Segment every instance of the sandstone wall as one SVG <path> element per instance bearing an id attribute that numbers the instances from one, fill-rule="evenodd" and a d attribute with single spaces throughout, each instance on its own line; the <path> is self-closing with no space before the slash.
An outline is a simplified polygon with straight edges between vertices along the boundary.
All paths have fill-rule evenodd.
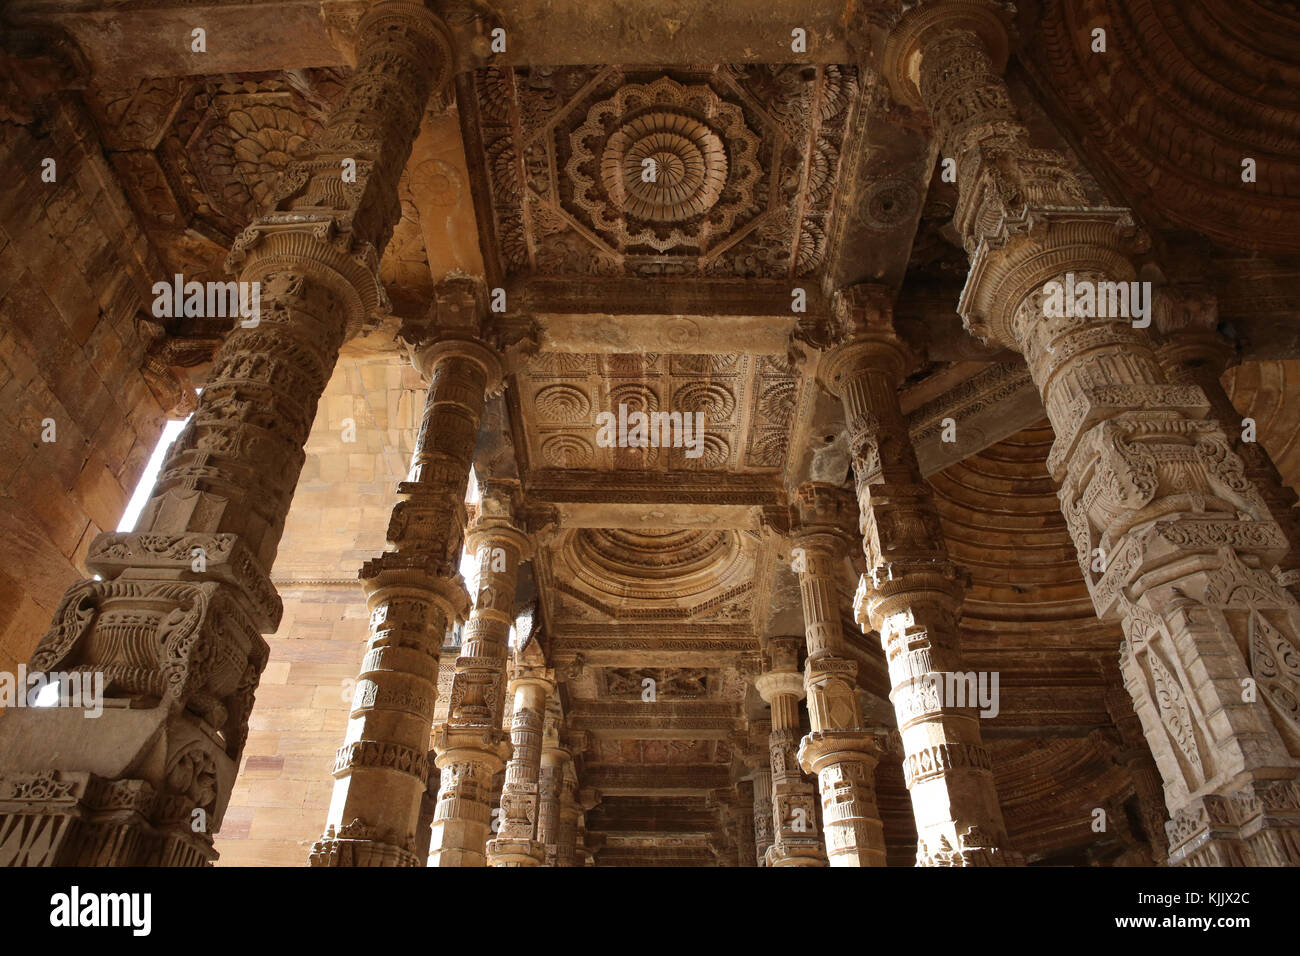
<path id="1" fill-rule="evenodd" d="M 7 172 L 0 180 L 0 671 L 26 661 L 47 626 L 65 588 L 86 573 L 80 562 L 92 538 L 101 530 L 114 529 L 165 422 L 163 411 L 139 370 L 154 327 L 138 319 L 143 296 L 156 278 L 148 245 L 76 105 L 66 100 L 46 119 L 0 113 L 0 164 Z M 42 182 L 42 159 L 54 158 L 56 182 Z M 46 418 L 55 421 L 55 442 L 41 441 Z"/>

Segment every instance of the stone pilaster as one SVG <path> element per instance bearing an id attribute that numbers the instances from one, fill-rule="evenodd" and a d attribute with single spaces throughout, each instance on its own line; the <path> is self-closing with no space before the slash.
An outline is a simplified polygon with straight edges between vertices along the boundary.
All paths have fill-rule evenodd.
<path id="1" fill-rule="evenodd" d="M 434 741 L 438 765 L 444 775 L 432 831 L 430 866 L 486 866 L 486 844 L 490 827 L 493 776 L 502 770 L 510 751 L 510 740 L 502 729 L 509 631 L 515 616 L 515 596 L 520 562 L 531 554 L 530 542 L 518 526 L 516 515 L 519 507 L 517 482 L 490 480 L 481 481 L 481 497 L 467 536 L 467 547 L 478 561 L 478 577 L 473 609 L 467 623 L 450 690 L 447 719 Z"/>
<path id="2" fill-rule="evenodd" d="M 582 753 L 584 736 L 570 732 L 564 735 L 564 745 L 570 757 L 565 766 L 565 772 L 561 784 L 556 843 L 555 867 L 573 867 L 578 865 L 578 839 L 579 821 L 583 812 L 578 784 L 578 767 L 573 755 Z"/>
<path id="3" fill-rule="evenodd" d="M 836 294 L 836 315 L 841 343 L 824 358 L 819 375 L 844 406 L 858 499 L 859 520 L 868 571 L 860 581 L 854 612 L 864 631 L 877 630 L 889 664 L 891 693 L 905 754 L 904 770 L 914 809 L 918 835 L 918 865 L 998 865 L 1006 863 L 1006 834 L 987 752 L 983 746 L 974 701 L 946 699 L 941 691 L 959 683 L 945 676 L 964 673 L 956 627 L 963 593 L 958 570 L 948 556 L 932 494 L 920 473 L 897 398 L 898 387 L 913 359 L 893 331 L 891 296 L 882 287 L 858 286 Z M 842 689 L 840 707 L 849 718 L 852 698 Z M 834 676 L 844 666 L 830 661 L 826 666 Z M 819 669 L 810 661 L 810 682 Z"/>
<path id="4" fill-rule="evenodd" d="M 489 866 L 537 866 L 545 862 L 545 847 L 536 838 L 539 813 L 539 777 L 541 762 L 543 729 L 548 699 L 555 691 L 554 678 L 548 668 L 522 666 L 510 685 L 513 704 L 511 728 L 512 753 L 507 767 L 501 801 L 501 822 L 496 836 L 487 845 Z"/>
<path id="5" fill-rule="evenodd" d="M 544 745 L 539 781 L 540 791 L 540 808 L 538 822 L 537 839 L 545 848 L 545 866 L 557 866 L 561 833 L 561 820 L 566 776 L 570 755 L 554 740 L 548 745 Z"/>
<path id="6" fill-rule="evenodd" d="M 376 269 L 398 214 L 397 184 L 430 94 L 450 77 L 450 47 L 440 22 L 420 4 L 388 0 L 369 7 L 358 27 L 358 63 L 319 137 L 303 146 L 270 192 L 270 207 L 236 240 L 227 263 L 242 282 L 259 284 L 260 316 L 232 332 L 218 352 L 190 423 L 172 447 L 135 533 L 102 533 L 91 545 L 85 563 L 97 575 L 70 588 L 32 658 L 31 669 L 104 674 L 105 714 L 90 723 L 69 709 L 10 709 L 0 721 L 0 864 L 202 865 L 216 858 L 211 844 L 225 811 L 246 735 L 248 715 L 269 650 L 261 635 L 276 630 L 282 607 L 269 578 L 317 406 L 346 335 L 387 302 Z M 342 183 L 342 157 L 357 160 L 357 183 Z"/>
<path id="7" fill-rule="evenodd" d="M 767 866 L 825 866 L 827 862 L 818 829 L 816 799 L 813 784 L 803 777 L 796 753 L 800 738 L 799 703 L 806 693 L 802 676 L 798 669 L 799 638 L 775 638 L 768 642 L 769 669 L 755 679 L 755 687 L 771 708 L 771 731 L 769 737 L 772 802 L 772 844 L 766 854 Z"/>
<path id="8" fill-rule="evenodd" d="M 768 865 L 768 850 L 773 844 L 773 819 L 772 776 L 770 766 L 765 765 L 755 769 L 752 776 L 753 788 L 753 828 L 755 848 L 756 865 L 762 867 Z"/>
<path id="9" fill-rule="evenodd" d="M 583 867 L 595 865 L 594 854 L 601 837 L 588 831 L 587 826 L 586 815 L 600 803 L 602 798 L 599 792 L 593 788 L 585 787 L 577 790 L 574 796 L 579 811 L 575 841 L 574 866 Z"/>
<path id="10" fill-rule="evenodd" d="M 851 497 L 830 484 L 808 483 L 798 489 L 795 508 L 797 532 L 791 536 L 793 564 L 800 581 L 808 655 L 805 667 L 805 688 L 808 696 L 811 731 L 801 742 L 797 757 L 804 770 L 818 777 L 828 858 L 831 866 L 882 866 L 886 863 L 884 837 L 874 791 L 874 772 L 878 757 L 873 733 L 864 727 L 856 687 L 857 662 L 844 657 L 839 580 L 849 543 L 855 510 Z"/>
<path id="11" fill-rule="evenodd" d="M 1104 663 L 1103 674 L 1107 687 L 1105 697 L 1107 709 L 1118 733 L 1121 745 L 1112 755 L 1115 762 L 1124 766 L 1129 772 L 1137 800 L 1142 832 L 1150 848 L 1149 861 L 1144 861 L 1143 865 L 1164 865 L 1167 857 L 1167 842 L 1164 831 L 1168 818 L 1158 770 L 1116 663 L 1112 661 Z"/>
<path id="12" fill-rule="evenodd" d="M 967 327 L 984 340 L 1022 352 L 1057 436 L 1048 462 L 1098 615 L 1120 619 L 1127 639 L 1121 650 L 1123 676 L 1164 782 L 1172 864 L 1300 864 L 1300 605 L 1269 571 L 1286 558 L 1290 545 L 1199 385 L 1171 382 L 1134 310 L 1114 307 L 1137 274 L 1131 258 L 1144 247 L 1128 211 L 1093 204 L 1063 155 L 1033 148 L 1001 76 L 1007 43 L 999 4 L 940 0 L 911 7 L 893 26 L 883 44 L 882 65 L 896 96 L 927 109 L 946 155 L 957 160 L 959 198 L 956 221 L 973 262 L 959 308 Z"/>
<path id="13" fill-rule="evenodd" d="M 755 786 L 753 780 L 741 780 L 736 785 L 736 816 L 735 823 L 737 835 L 738 866 L 751 868 L 758 866 L 755 837 Z"/>

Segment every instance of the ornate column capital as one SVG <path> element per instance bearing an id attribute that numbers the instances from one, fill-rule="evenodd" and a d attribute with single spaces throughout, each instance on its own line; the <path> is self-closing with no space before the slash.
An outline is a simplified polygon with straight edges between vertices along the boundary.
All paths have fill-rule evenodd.
<path id="1" fill-rule="evenodd" d="M 1225 370 L 1239 361 L 1235 346 L 1219 332 L 1218 302 L 1214 292 L 1206 286 L 1163 286 L 1155 294 L 1153 308 L 1153 325 L 1159 336 L 1158 357 L 1171 382 L 1200 382 L 1205 378 L 1219 379 Z"/>
<path id="2" fill-rule="evenodd" d="M 841 558 L 854 541 L 858 515 L 856 499 L 850 492 L 826 482 L 806 482 L 797 488 L 793 497 L 790 542 L 797 547 L 824 552 L 833 559 Z M 806 565 L 807 571 L 815 571 L 811 565 Z"/>
<path id="3" fill-rule="evenodd" d="M 896 99 L 912 108 L 926 107 L 920 89 L 921 62 L 928 51 L 933 51 L 939 39 L 946 35 L 967 34 L 978 38 L 994 69 L 1000 73 L 1004 70 L 1012 48 L 1014 5 L 997 0 L 924 0 L 901 4 L 905 9 L 879 24 L 886 31 L 883 38 L 880 70 Z"/>
<path id="4" fill-rule="evenodd" d="M 895 387 L 918 362 L 920 357 L 896 334 L 893 322 L 894 290 L 886 286 L 864 283 L 838 290 L 831 299 L 835 325 L 831 343 L 824 353 L 817 370 L 817 378 L 831 394 L 843 396 L 855 374 L 870 370 L 888 375 Z"/>
<path id="5" fill-rule="evenodd" d="M 467 549 L 476 554 L 483 548 L 510 547 L 517 553 L 521 561 L 530 559 L 534 550 L 531 540 L 521 527 L 519 521 L 521 498 L 519 482 L 511 479 L 486 479 L 479 483 L 480 499 L 475 505 L 467 527 L 466 540 Z"/>
<path id="6" fill-rule="evenodd" d="M 754 684 L 760 695 L 766 703 L 772 704 L 775 698 L 782 696 L 791 696 L 801 700 L 806 694 L 803 676 L 797 671 L 783 671 L 781 672 L 768 672 L 756 677 Z"/>
<path id="7" fill-rule="evenodd" d="M 491 346 L 487 325 L 488 312 L 486 290 L 481 280 L 474 277 L 455 275 L 440 281 L 435 287 L 433 300 L 424 316 L 404 322 L 398 333 L 399 339 L 405 343 L 413 364 L 426 381 L 431 379 L 438 364 L 449 359 L 458 358 L 474 362 L 481 367 L 486 378 L 485 392 L 490 396 L 498 393 L 503 385 L 504 367 L 498 351 Z"/>

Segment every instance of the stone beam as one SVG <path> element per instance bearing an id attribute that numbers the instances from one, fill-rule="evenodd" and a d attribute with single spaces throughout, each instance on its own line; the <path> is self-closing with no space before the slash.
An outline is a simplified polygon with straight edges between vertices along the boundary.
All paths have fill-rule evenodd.
<path id="1" fill-rule="evenodd" d="M 610 528 L 667 527 L 761 529 L 765 512 L 784 510 L 785 496 L 775 479 L 740 475 L 724 476 L 697 474 L 674 475 L 672 479 L 651 473 L 621 473 L 615 481 L 610 473 L 570 469 L 566 470 L 537 470 L 530 472 L 525 488 L 530 502 L 554 507 L 559 528 Z"/>
<path id="2" fill-rule="evenodd" d="M 1043 420 L 1046 412 L 1026 366 L 1021 362 L 988 365 L 940 396 L 921 405 L 906 416 L 908 429 L 922 474 L 927 477 Z M 944 428 L 950 418 L 952 428 Z"/>
<path id="3" fill-rule="evenodd" d="M 458 67 L 587 64 L 598 58 L 601 62 L 709 63 L 845 63 L 853 60 L 845 43 L 840 8 L 813 0 L 777 0 L 759 5 L 726 6 L 707 0 L 555 0 L 542 5 L 531 0 L 492 0 L 493 18 L 455 20 L 450 16 Z M 61 27 L 73 37 L 95 73 L 120 79 L 338 66 L 348 61 L 349 29 L 366 3 L 294 0 L 260 3 L 169 0 L 133 5 L 129 10 L 102 0 L 21 0 L 9 7 L 15 22 Z M 505 30 L 505 52 L 492 53 L 489 32 L 498 25 Z M 190 31 L 201 26 L 207 33 L 206 52 L 193 52 Z M 806 30 L 806 52 L 792 50 L 792 29 Z M 452 5 L 436 2 L 435 10 Z"/>
<path id="4" fill-rule="evenodd" d="M 689 623 L 689 633 L 683 633 L 682 624 L 660 625 L 651 630 L 633 626 L 558 625 L 554 627 L 552 650 L 558 669 L 592 666 L 613 667 L 725 667 L 744 655 L 756 653 L 758 648 L 751 629 L 744 626 L 721 624 Z M 591 633 L 572 633 L 580 628 Z"/>
<path id="5" fill-rule="evenodd" d="M 739 703 L 716 701 L 661 700 L 648 704 L 638 699 L 626 701 L 576 701 L 567 716 L 567 726 L 605 738 L 664 739 L 726 739 L 733 733 L 743 729 L 744 720 Z M 601 784 L 590 784 L 603 791 Z"/>
<path id="6" fill-rule="evenodd" d="M 584 783 L 599 790 L 604 797 L 619 796 L 684 796 L 693 795 L 706 796 L 710 790 L 731 786 L 730 769 L 724 766 L 708 766 L 654 765 L 646 764 L 633 766 L 596 765 L 587 767 L 584 776 Z"/>

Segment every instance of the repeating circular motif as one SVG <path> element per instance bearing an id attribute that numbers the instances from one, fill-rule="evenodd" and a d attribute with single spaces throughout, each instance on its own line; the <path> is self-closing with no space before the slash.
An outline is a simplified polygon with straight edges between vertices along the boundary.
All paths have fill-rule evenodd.
<path id="1" fill-rule="evenodd" d="M 700 469 L 719 469 L 724 467 L 729 463 L 731 452 L 730 446 L 726 439 L 714 434 L 705 434 L 702 443 L 702 452 L 698 457 L 688 457 L 685 449 L 676 450 L 681 454 L 681 463 L 685 468 Z"/>
<path id="2" fill-rule="evenodd" d="M 778 467 L 783 463 L 788 442 L 788 434 L 783 430 L 768 430 L 756 436 L 753 440 L 747 456 L 747 464 L 756 467 Z"/>
<path id="3" fill-rule="evenodd" d="M 607 194 L 621 200 L 624 210 L 631 216 L 648 221 L 677 222 L 706 212 L 718 201 L 726 182 L 728 167 L 726 152 L 720 137 L 711 129 L 697 120 L 675 112 L 661 111 L 640 114 L 620 126 L 607 140 L 601 159 L 601 175 Z"/>
<path id="4" fill-rule="evenodd" d="M 535 397 L 535 404 L 540 420 L 548 422 L 571 423 L 588 420 L 591 406 L 587 396 L 580 388 L 562 383 L 545 387 L 538 391 Z"/>
<path id="5" fill-rule="evenodd" d="M 764 421 L 774 424 L 785 424 L 793 414 L 795 406 L 795 383 L 791 381 L 777 381 L 761 394 L 758 404 L 759 415 Z"/>
<path id="6" fill-rule="evenodd" d="M 610 410 L 617 415 L 620 405 L 626 405 L 629 413 L 634 411 L 649 412 L 656 411 L 660 408 L 658 395 L 647 386 L 636 383 L 626 383 L 611 388 L 609 394 Z"/>
<path id="7" fill-rule="evenodd" d="M 590 443 L 581 437 L 565 434 L 549 436 L 541 445 L 542 458 L 551 466 L 563 468 L 579 468 L 589 466 L 594 459 L 594 452 Z"/>
<path id="8" fill-rule="evenodd" d="M 675 409 L 685 412 L 704 412 L 707 421 L 718 422 L 729 420 L 735 411 L 736 401 L 731 391 L 721 384 L 704 381 L 688 382 L 678 387 L 675 393 Z"/>

